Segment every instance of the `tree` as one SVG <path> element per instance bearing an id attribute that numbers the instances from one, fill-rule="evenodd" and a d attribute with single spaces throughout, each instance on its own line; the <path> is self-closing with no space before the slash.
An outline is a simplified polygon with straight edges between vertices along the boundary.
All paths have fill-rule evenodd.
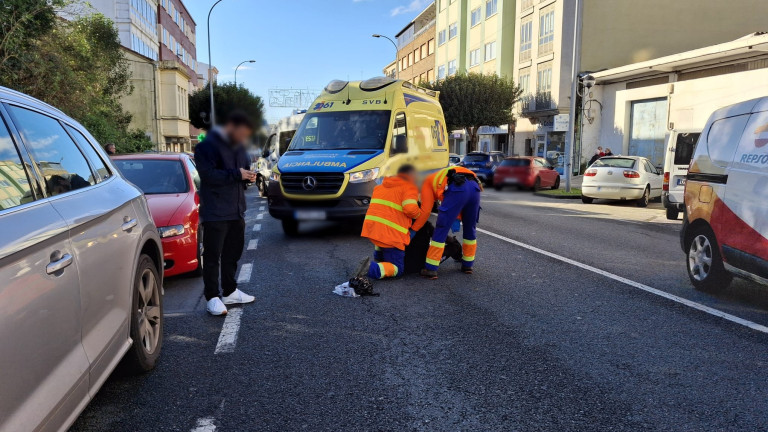
<path id="1" fill-rule="evenodd" d="M 215 83 L 213 87 L 217 120 L 222 121 L 233 111 L 237 110 L 245 112 L 251 119 L 256 128 L 261 124 L 264 112 L 264 107 L 262 99 L 243 86 L 232 83 L 225 83 L 221 84 Z M 210 89 L 209 84 L 189 96 L 189 111 L 192 125 L 200 129 L 209 129 L 211 126 L 209 122 L 210 115 Z"/>
<path id="2" fill-rule="evenodd" d="M 457 74 L 424 86 L 441 92 L 439 98 L 449 130 L 460 129 L 466 129 L 469 135 L 468 152 L 476 149 L 478 138 L 477 132 L 480 126 L 497 126 L 511 123 L 514 119 L 513 106 L 520 98 L 522 90 L 510 79 L 492 75 L 471 73 L 467 74 Z"/>

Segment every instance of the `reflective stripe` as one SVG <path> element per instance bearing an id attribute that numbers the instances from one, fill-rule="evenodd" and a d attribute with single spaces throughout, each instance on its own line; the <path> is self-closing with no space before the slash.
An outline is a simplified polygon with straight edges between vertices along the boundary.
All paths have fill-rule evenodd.
<path id="1" fill-rule="evenodd" d="M 365 220 L 369 220 L 371 221 L 380 223 L 390 227 L 404 234 L 408 234 L 408 229 L 399 225 L 394 222 L 385 219 L 377 216 L 370 215 L 366 215 Z"/>
<path id="2" fill-rule="evenodd" d="M 378 263 L 379 271 L 379 279 L 383 279 L 384 278 L 386 274 L 386 270 L 384 265 L 382 264 L 384 263 Z"/>
<path id="3" fill-rule="evenodd" d="M 433 260 L 429 258 L 427 258 L 426 261 L 427 264 L 430 264 L 434 266 L 439 266 L 440 262 L 435 260 Z"/>
<path id="4" fill-rule="evenodd" d="M 418 205 L 418 201 L 413 199 L 407 199 L 402 202 L 402 205 L 403 207 L 409 204 L 413 204 Z"/>
<path id="5" fill-rule="evenodd" d="M 464 261 L 473 261 L 475 260 L 475 256 L 463 256 L 462 259 Z"/>
<path id="6" fill-rule="evenodd" d="M 466 245 L 475 245 L 477 242 L 477 240 L 471 240 L 463 239 L 463 244 Z"/>
<path id="7" fill-rule="evenodd" d="M 399 205 L 390 201 L 385 200 L 376 198 L 370 200 L 371 204 L 378 204 L 390 207 L 399 211 L 403 211 L 402 206 Z"/>
<path id="8" fill-rule="evenodd" d="M 440 243 L 433 240 L 430 240 L 430 246 L 431 246 L 443 249 L 445 247 L 445 243 Z"/>
<path id="9" fill-rule="evenodd" d="M 450 168 L 445 168 L 439 172 L 435 177 L 433 181 L 433 189 L 437 190 L 438 184 L 440 184 L 447 175 L 447 173 Z"/>
<path id="10" fill-rule="evenodd" d="M 374 249 L 376 250 L 374 251 L 381 251 L 381 248 L 380 247 L 375 245 Z"/>

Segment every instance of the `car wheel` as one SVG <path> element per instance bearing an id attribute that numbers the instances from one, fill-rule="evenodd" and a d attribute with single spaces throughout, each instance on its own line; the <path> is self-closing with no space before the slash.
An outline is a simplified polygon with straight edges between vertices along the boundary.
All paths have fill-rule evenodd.
<path id="1" fill-rule="evenodd" d="M 587 197 L 583 195 L 582 194 L 581 199 L 584 204 L 592 204 L 594 200 L 593 198 Z"/>
<path id="2" fill-rule="evenodd" d="M 203 254 L 204 250 L 203 245 L 203 228 L 200 224 L 197 231 L 197 258 L 198 264 L 196 269 L 192 272 L 192 276 L 202 276 L 203 270 Z"/>
<path id="3" fill-rule="evenodd" d="M 644 191 L 643 196 L 639 199 L 637 201 L 637 206 L 643 208 L 648 206 L 650 195 L 650 188 L 647 186 Z"/>
<path id="4" fill-rule="evenodd" d="M 135 373 L 140 373 L 148 371 L 154 368 L 160 353 L 163 341 L 163 312 L 160 280 L 155 264 L 148 255 L 142 254 L 139 260 L 133 289 L 130 328 L 130 337 L 133 342 L 123 361 L 123 365 L 128 372 Z"/>
<path id="5" fill-rule="evenodd" d="M 667 208 L 666 211 L 666 218 L 669 220 L 677 220 L 679 215 L 679 211 L 677 209 L 673 208 Z"/>
<path id="6" fill-rule="evenodd" d="M 715 237 L 713 232 L 708 227 L 695 229 L 691 235 L 688 243 L 687 254 L 687 267 L 689 278 L 696 289 L 707 291 L 715 291 L 724 289 L 730 284 L 732 277 L 725 269 Z"/>
<path id="7" fill-rule="evenodd" d="M 555 181 L 552 187 L 553 190 L 555 190 L 559 189 L 560 185 L 560 176 L 558 176 Z"/>
<path id="8" fill-rule="evenodd" d="M 538 192 L 541 188 L 541 179 L 538 177 L 537 176 L 534 182 L 533 189 L 534 192 Z"/>
<path id="9" fill-rule="evenodd" d="M 298 234 L 299 221 L 292 219 L 282 219 L 281 222 L 284 233 L 289 236 L 294 236 Z"/>
<path id="10" fill-rule="evenodd" d="M 494 189 L 497 191 L 501 191 L 502 190 L 502 186 L 500 185 L 494 185 Z"/>

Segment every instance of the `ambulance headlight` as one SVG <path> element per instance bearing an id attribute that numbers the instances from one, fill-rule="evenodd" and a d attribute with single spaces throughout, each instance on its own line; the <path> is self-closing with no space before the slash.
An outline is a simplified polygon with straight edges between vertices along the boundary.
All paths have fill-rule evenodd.
<path id="1" fill-rule="evenodd" d="M 379 167 L 373 169 L 356 172 L 350 174 L 349 183 L 359 183 L 368 182 L 374 180 L 378 177 L 379 171 Z"/>
<path id="2" fill-rule="evenodd" d="M 280 173 L 277 171 L 272 171 L 270 175 L 270 180 L 272 181 L 279 182 L 280 178 Z"/>

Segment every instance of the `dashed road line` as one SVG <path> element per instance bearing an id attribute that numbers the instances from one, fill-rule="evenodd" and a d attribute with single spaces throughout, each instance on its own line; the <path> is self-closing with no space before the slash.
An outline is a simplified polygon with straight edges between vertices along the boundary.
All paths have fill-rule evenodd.
<path id="1" fill-rule="evenodd" d="M 231 353 L 233 352 L 236 346 L 241 320 L 243 308 L 231 308 L 228 311 L 221 330 L 214 354 Z"/>
<path id="2" fill-rule="evenodd" d="M 669 293 L 606 271 L 574 260 L 509 238 L 483 229 L 478 228 L 477 231 L 520 247 L 578 267 L 650 293 L 689 307 L 752 329 L 764 333 L 768 333 L 768 327 L 736 316 L 702 304 Z"/>
<path id="3" fill-rule="evenodd" d="M 264 215 L 262 214 L 264 213 L 261 213 L 257 215 L 256 218 L 258 220 L 262 220 Z"/>
<path id="4" fill-rule="evenodd" d="M 259 209 L 259 211 L 263 211 L 265 210 L 265 206 L 260 206 Z"/>
<path id="5" fill-rule="evenodd" d="M 261 224 L 255 224 L 253 228 L 253 231 L 256 232 L 261 230 Z"/>
<path id="6" fill-rule="evenodd" d="M 191 429 L 191 432 L 215 432 L 217 428 L 214 423 L 214 419 L 212 417 L 198 418 L 195 428 Z"/>
<path id="7" fill-rule="evenodd" d="M 247 245 L 247 250 L 256 250 L 258 246 L 258 239 L 252 239 L 251 241 L 250 239 L 248 246 Z"/>
<path id="8" fill-rule="evenodd" d="M 253 264 L 249 263 L 244 263 L 241 267 L 240 271 L 237 277 L 237 283 L 246 283 L 250 282 Z"/>

